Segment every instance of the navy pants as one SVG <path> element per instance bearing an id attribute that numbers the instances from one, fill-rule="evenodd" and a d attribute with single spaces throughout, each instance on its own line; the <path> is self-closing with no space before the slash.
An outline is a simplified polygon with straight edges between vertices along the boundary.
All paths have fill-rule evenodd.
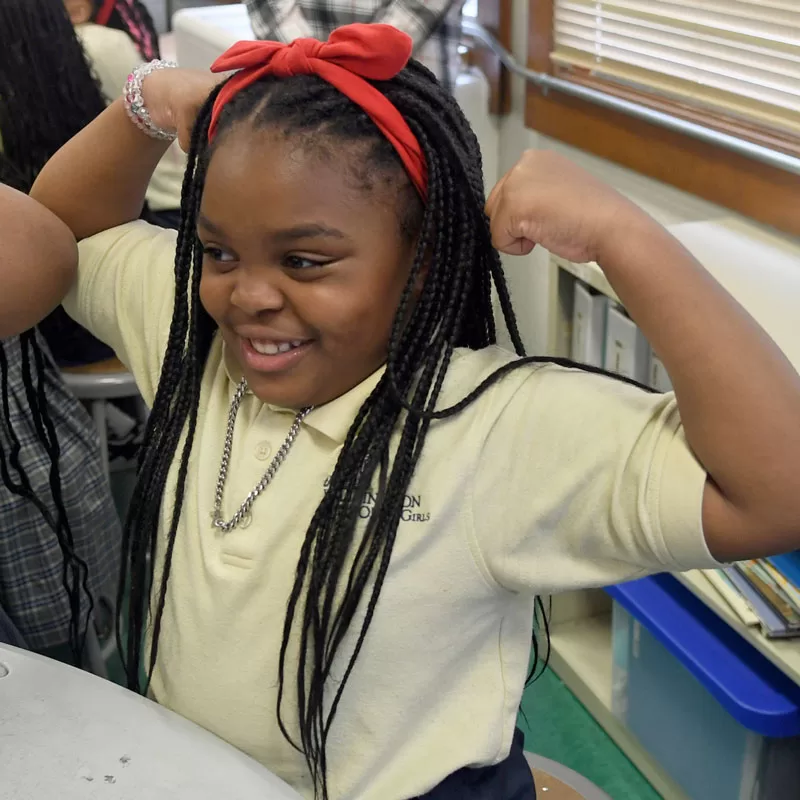
<path id="1" fill-rule="evenodd" d="M 523 752 L 524 737 L 521 731 L 517 729 L 509 756 L 502 762 L 493 766 L 478 768 L 464 768 L 452 774 L 431 791 L 414 800 L 537 800 L 532 774 Z"/>

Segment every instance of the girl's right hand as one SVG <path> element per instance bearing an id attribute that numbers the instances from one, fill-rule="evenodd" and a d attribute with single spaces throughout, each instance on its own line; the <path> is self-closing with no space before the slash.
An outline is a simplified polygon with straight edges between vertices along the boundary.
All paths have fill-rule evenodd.
<path id="1" fill-rule="evenodd" d="M 188 152 L 190 146 L 192 130 L 199 111 L 213 89 L 225 77 L 202 71 L 183 69 L 161 69 L 152 73 L 145 78 L 142 85 L 143 100 L 153 122 L 157 126 L 169 131 L 177 131 L 179 144 L 184 151 Z"/>

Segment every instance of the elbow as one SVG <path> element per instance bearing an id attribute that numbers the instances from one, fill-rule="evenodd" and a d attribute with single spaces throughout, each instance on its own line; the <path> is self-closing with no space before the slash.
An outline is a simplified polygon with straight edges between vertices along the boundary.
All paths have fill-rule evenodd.
<path id="1" fill-rule="evenodd" d="M 35 326 L 61 303 L 76 279 L 78 263 L 78 249 L 74 238 L 66 225 L 56 218 L 49 215 L 38 219 L 38 225 L 28 227 L 24 234 L 24 240 L 27 244 L 21 258 L 15 260 L 12 272 L 4 271 L 4 290 L 0 302 L 0 338 L 6 338 L 18 334 Z"/>
<path id="2" fill-rule="evenodd" d="M 703 525 L 707 544 L 713 556 L 719 561 L 728 562 L 767 557 L 800 549 L 800 485 L 792 492 L 765 492 L 764 497 L 757 502 L 738 504 L 726 497 L 710 479 L 703 497 Z"/>
<path id="3" fill-rule="evenodd" d="M 51 267 L 49 271 L 49 284 L 45 296 L 46 304 L 50 306 L 47 313 L 60 304 L 75 282 L 77 275 L 79 257 L 78 248 L 75 238 L 69 228 L 59 219 L 53 217 L 49 220 L 48 233 L 52 254 Z"/>

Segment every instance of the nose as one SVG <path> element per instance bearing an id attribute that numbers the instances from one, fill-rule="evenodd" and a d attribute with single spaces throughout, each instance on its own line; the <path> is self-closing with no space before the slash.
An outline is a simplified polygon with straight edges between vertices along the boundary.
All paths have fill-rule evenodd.
<path id="1" fill-rule="evenodd" d="M 274 270 L 246 268 L 237 270 L 236 281 L 230 298 L 233 305 L 249 315 L 255 316 L 263 312 L 281 310 L 285 303 L 285 297 L 280 287 L 279 276 L 274 274 Z"/>

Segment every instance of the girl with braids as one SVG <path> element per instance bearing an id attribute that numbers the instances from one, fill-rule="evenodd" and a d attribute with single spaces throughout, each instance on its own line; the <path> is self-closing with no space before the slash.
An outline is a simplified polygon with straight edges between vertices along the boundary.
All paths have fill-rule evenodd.
<path id="1" fill-rule="evenodd" d="M 101 460 L 96 432 L 87 412 L 66 388 L 40 330 L 29 329 L 50 311 L 43 325 L 68 354 L 79 350 L 84 358 L 104 358 L 114 353 L 54 308 L 69 282 L 42 275 L 41 268 L 27 266 L 13 250 L 12 234 L 28 236 L 32 253 L 40 239 L 59 235 L 42 223 L 37 227 L 7 218 L 2 227 L 4 257 L 10 244 L 20 277 L 4 279 L 3 292 L 15 306 L 7 320 L 23 314 L 27 324 L 3 324 L 0 350 L 0 604 L 32 649 L 81 664 L 90 611 L 104 630 L 110 630 L 122 533 Z M 61 3 L 55 0 L 0 0 L 0 29 L 15 32 L 0 52 L 0 131 L 4 150 L 0 155 L 0 180 L 26 192 L 44 161 L 106 106 L 91 76 Z M 48 281 L 23 301 L 15 287 L 26 269 Z M 51 298 L 42 310 L 42 297 Z"/>
<path id="2" fill-rule="evenodd" d="M 4 244 L 0 254 L 0 278 L 3 288 L 0 298 L 0 339 L 7 339 L 24 332 L 34 325 L 58 303 L 69 287 L 78 265 L 78 251 L 73 237 L 66 225 L 37 203 L 19 192 L 0 184 L 0 235 Z M 0 582 L 0 643 L 23 647 L 27 646 L 17 626 L 4 608 L 5 594 Z M 0 564 L 9 556 L 0 550 Z"/>
<path id="3" fill-rule="evenodd" d="M 139 0 L 63 0 L 74 25 L 91 23 L 124 32 L 135 45 L 141 59 L 147 61 L 160 58 L 158 34 L 151 16 L 145 5 Z"/>
<path id="4" fill-rule="evenodd" d="M 214 67 L 235 74 L 218 87 L 213 76 L 168 69 L 138 72 L 129 86 L 130 107 L 117 102 L 55 156 L 40 175 L 33 194 L 67 223 L 80 241 L 79 281 L 67 300 L 69 311 L 122 354 L 152 407 L 131 514 L 126 524 L 124 583 L 130 588 L 129 634 L 123 646 L 129 684 L 251 753 L 308 798 L 346 800 L 531 800 L 535 792 L 513 727 L 526 676 L 536 595 L 612 583 L 648 572 L 705 566 L 800 547 L 800 378 L 754 322 L 666 232 L 616 193 L 550 153 L 526 154 L 484 203 L 479 146 L 457 105 L 424 68 L 408 60 L 412 41 L 388 25 L 354 25 L 337 30 L 328 41 L 239 42 Z M 574 260 L 596 259 L 667 365 L 678 395 L 652 395 L 624 382 L 542 358 L 524 357 L 494 241 L 504 252 L 526 253 L 537 243 Z M 178 236 L 134 221 L 152 168 L 176 132 L 190 154 Z M 491 298 L 494 283 L 517 355 L 497 349 Z"/>
<path id="5" fill-rule="evenodd" d="M 0 28 L 14 32 L 13 40 L 0 50 L 0 181 L 27 193 L 43 164 L 67 141 L 104 110 L 106 104 L 88 65 L 83 51 L 70 26 L 62 5 L 58 0 L 0 0 Z M 59 307 L 43 321 L 42 332 L 51 345 L 57 362 L 62 365 L 95 362 L 113 358 L 113 351 L 72 322 Z"/>
<path id="6" fill-rule="evenodd" d="M 0 296 L 0 338 L 16 336 L 34 325 L 57 304 L 68 288 L 77 267 L 77 250 L 73 236 L 63 223 L 45 209 L 24 195 L 0 183 L 0 233 L 4 244 L 0 255 L 0 280 L 4 289 Z M 0 585 L 0 642 L 25 648 L 26 643 L 14 622 L 5 610 L 3 593 Z"/>

